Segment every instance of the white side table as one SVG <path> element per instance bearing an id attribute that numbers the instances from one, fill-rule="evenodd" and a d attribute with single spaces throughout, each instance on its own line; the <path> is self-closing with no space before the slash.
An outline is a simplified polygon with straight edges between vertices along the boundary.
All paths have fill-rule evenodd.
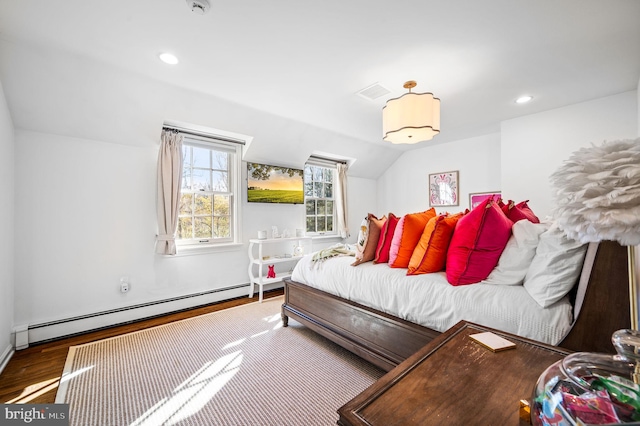
<path id="1" fill-rule="evenodd" d="M 302 245 L 304 248 L 304 253 L 311 253 L 312 247 L 312 241 L 311 237 L 291 237 L 289 238 L 255 239 L 250 239 L 248 251 L 249 261 L 248 272 L 250 283 L 249 297 L 253 297 L 255 288 L 255 284 L 259 286 L 259 302 L 263 301 L 263 291 L 264 285 L 279 282 L 286 278 L 290 277 L 291 273 L 278 272 L 275 278 L 267 278 L 267 272 L 264 265 L 275 265 L 285 263 L 289 263 L 292 269 L 302 256 L 293 256 L 293 245 Z M 253 254 L 257 245 L 257 256 Z M 285 253 L 292 257 L 284 257 Z M 267 244 L 270 248 L 266 249 Z"/>

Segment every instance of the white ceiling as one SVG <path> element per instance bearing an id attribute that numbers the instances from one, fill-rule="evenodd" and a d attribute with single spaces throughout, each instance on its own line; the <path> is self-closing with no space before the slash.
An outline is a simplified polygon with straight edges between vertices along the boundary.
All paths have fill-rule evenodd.
<path id="1" fill-rule="evenodd" d="M 490 0 L 411 1 L 407 0 L 211 0 L 211 11 L 202 17 L 189 11 L 184 0 L 0 0 L 0 35 L 11 43 L 73 54 L 170 84 L 211 95 L 382 146 L 381 109 L 386 99 L 403 94 L 402 84 L 411 78 L 419 83 L 415 91 L 430 91 L 441 99 L 442 117 L 441 133 L 433 140 L 443 142 L 497 131 L 502 120 L 635 89 L 640 75 L 640 0 L 538 0 L 534 1 Z M 374 102 L 363 99 L 354 93 L 376 82 L 392 90 L 391 94 Z M 178 56 L 181 64 L 171 67 L 159 61 L 157 55 L 165 50 Z M 524 93 L 535 97 L 527 105 L 516 105 L 513 100 Z"/>

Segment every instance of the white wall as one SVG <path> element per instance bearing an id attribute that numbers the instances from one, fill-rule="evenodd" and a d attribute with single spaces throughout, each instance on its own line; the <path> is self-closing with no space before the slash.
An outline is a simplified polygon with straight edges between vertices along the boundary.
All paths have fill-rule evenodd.
<path id="1" fill-rule="evenodd" d="M 549 177 L 571 153 L 583 146 L 619 138 L 635 138 L 640 132 L 640 112 L 638 108 L 640 101 L 637 90 L 501 122 L 501 133 L 472 138 L 444 144 L 426 144 L 424 148 L 404 153 L 378 180 L 378 210 L 380 214 L 392 212 L 396 215 L 425 210 L 428 206 L 427 174 L 443 171 L 459 170 L 460 192 L 460 206 L 436 209 L 438 211 L 459 211 L 468 207 L 468 193 L 501 190 L 504 198 L 519 201 L 529 198 L 532 209 L 542 218 L 550 214 L 553 205 Z"/>
<path id="2" fill-rule="evenodd" d="M 0 234 L 3 240 L 0 246 L 0 370 L 4 358 L 9 352 L 11 345 L 11 334 L 13 326 L 14 298 L 14 130 L 9 110 L 6 102 L 2 84 L 0 81 L 0 199 Z"/>
<path id="3" fill-rule="evenodd" d="M 17 129 L 16 134 L 16 212 L 16 228 L 21 236 L 16 242 L 16 324 L 30 324 L 124 306 L 148 298 L 151 291 L 159 297 L 171 293 L 171 287 L 187 287 L 183 282 L 168 282 L 168 271 L 157 277 L 158 284 L 153 290 L 148 281 L 156 281 L 155 259 L 153 255 L 154 237 L 157 231 L 154 216 L 155 188 L 154 173 L 156 157 L 154 149 L 113 144 L 26 131 Z M 125 296 L 119 293 L 116 285 L 123 274 L 132 277 L 132 291 Z"/>
<path id="4" fill-rule="evenodd" d="M 387 213 L 376 211 L 377 201 L 377 194 L 376 181 L 371 179 L 349 177 L 348 182 L 348 191 L 347 195 L 348 201 L 348 225 L 350 236 L 345 241 L 349 243 L 355 243 L 358 235 L 359 227 L 362 221 L 370 213 L 374 213 L 377 217 L 381 217 Z"/>
<path id="5" fill-rule="evenodd" d="M 375 176 L 400 154 L 386 146 L 371 147 L 368 143 L 238 105 L 228 101 L 174 87 L 64 52 L 57 53 L 22 47 L 0 40 L 0 64 L 16 66 L 0 66 L 0 75 L 6 87 L 6 100 L 11 109 L 19 112 L 19 120 L 15 120 L 16 222 L 15 276 L 16 288 L 15 321 L 17 325 L 35 324 L 248 283 L 247 240 L 257 236 L 257 231 L 274 225 L 291 230 L 304 227 L 304 206 L 246 204 L 246 186 L 243 180 L 242 247 L 231 251 L 172 257 L 154 256 L 154 238 L 156 233 L 155 198 L 155 179 L 158 143 L 162 124 L 165 120 L 176 120 L 253 136 L 246 159 L 301 167 L 310 153 L 317 151 L 357 159 L 350 169 L 350 202 L 376 205 Z M 131 291 L 124 295 L 119 292 L 119 278 L 130 277 Z M 361 208 L 350 207 L 353 218 Z M 330 239 L 317 246 L 336 243 Z M 218 298 L 230 297 L 228 292 Z"/>
<path id="6" fill-rule="evenodd" d="M 246 204 L 246 184 L 243 184 L 242 202 L 243 246 L 232 251 L 172 257 L 154 256 L 156 227 L 155 186 L 157 148 L 129 146 L 20 130 L 16 130 L 16 212 L 16 226 L 22 237 L 16 241 L 16 324 L 34 324 L 146 302 L 248 283 L 247 240 L 257 236 L 257 231 L 276 225 L 280 230 L 304 228 L 304 205 Z M 355 188 L 350 197 L 356 202 L 367 202 L 374 192 L 369 190 L 374 185 L 370 179 L 350 178 Z M 127 275 L 131 281 L 131 291 L 126 294 L 119 293 L 119 278 Z"/>
<path id="7" fill-rule="evenodd" d="M 512 196 L 514 200 L 530 199 L 530 206 L 539 217 L 544 217 L 550 214 L 553 208 L 552 191 L 548 178 L 571 154 L 581 147 L 595 143 L 622 138 L 635 138 L 638 131 L 638 100 L 636 90 L 624 93 L 501 122 L 501 160 L 502 168 L 501 179 L 503 191 Z"/>
<path id="8" fill-rule="evenodd" d="M 468 194 L 472 192 L 484 192 L 500 190 L 500 147 L 500 134 L 491 134 L 442 144 L 432 144 L 426 143 L 424 148 L 405 152 L 378 180 L 378 198 L 377 211 L 381 214 L 393 213 L 397 216 L 409 213 L 423 211 L 429 208 L 428 174 L 457 170 L 459 171 L 459 194 L 460 198 L 458 206 L 435 209 L 439 212 L 447 211 L 452 212 L 461 211 L 469 207 Z"/>

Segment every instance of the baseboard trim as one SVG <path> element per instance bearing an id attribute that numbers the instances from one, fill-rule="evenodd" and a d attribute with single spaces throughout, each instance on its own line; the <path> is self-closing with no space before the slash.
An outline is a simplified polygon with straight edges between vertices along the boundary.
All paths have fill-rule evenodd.
<path id="1" fill-rule="evenodd" d="M 29 344 L 49 342 L 93 331 L 109 328 L 117 325 L 121 325 L 180 311 L 190 309 L 209 304 L 238 297 L 248 296 L 248 284 L 242 284 L 233 286 L 180 296 L 157 301 L 145 303 L 73 317 L 42 323 L 29 325 Z"/>
<path id="2" fill-rule="evenodd" d="M 15 352 L 14 348 L 10 345 L 5 348 L 5 349 L 0 356 L 0 374 L 1 374 L 9 362 Z"/>

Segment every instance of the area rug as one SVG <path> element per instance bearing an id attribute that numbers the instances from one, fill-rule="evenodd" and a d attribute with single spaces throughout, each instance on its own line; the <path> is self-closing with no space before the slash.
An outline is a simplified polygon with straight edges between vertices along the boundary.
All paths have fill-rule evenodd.
<path id="1" fill-rule="evenodd" d="M 277 297 L 144 330 L 70 348 L 55 403 L 70 403 L 70 425 L 335 425 L 338 418 L 336 410 L 376 381 L 384 372 L 292 320 L 287 328 L 281 327 L 280 308 L 284 298 Z"/>

